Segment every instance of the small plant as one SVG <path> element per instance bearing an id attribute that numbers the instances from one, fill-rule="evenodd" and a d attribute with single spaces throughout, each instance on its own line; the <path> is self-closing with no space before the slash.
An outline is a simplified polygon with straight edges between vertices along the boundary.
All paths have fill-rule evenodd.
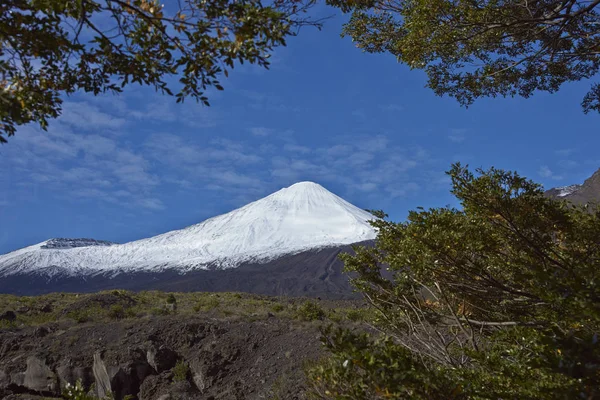
<path id="1" fill-rule="evenodd" d="M 189 374 L 189 367 L 187 363 L 183 360 L 179 360 L 176 364 L 171 370 L 173 374 L 173 382 L 181 382 L 187 380 L 188 372 Z"/>
<path id="2" fill-rule="evenodd" d="M 272 311 L 275 312 L 279 312 L 283 311 L 285 307 L 281 304 L 279 303 L 275 303 L 271 308 Z"/>
<path id="3" fill-rule="evenodd" d="M 16 327 L 17 325 L 17 320 L 0 320 L 0 329 L 11 328 Z"/>
<path id="4" fill-rule="evenodd" d="M 348 310 L 346 315 L 348 319 L 354 322 L 361 321 L 359 320 L 364 320 L 364 316 L 362 311 L 357 309 L 350 309 L 352 310 Z"/>
<path id="5" fill-rule="evenodd" d="M 176 304 L 176 299 L 173 293 L 170 293 L 167 298 L 166 301 L 167 304 Z"/>
<path id="6" fill-rule="evenodd" d="M 92 319 L 89 311 L 87 310 L 78 310 L 76 311 L 72 311 L 67 314 L 67 317 L 72 319 L 78 323 L 84 323 L 89 321 Z"/>
<path id="7" fill-rule="evenodd" d="M 312 301 L 307 301 L 301 305 L 297 310 L 297 315 L 301 320 L 310 321 L 323 319 L 325 315 L 325 312 L 320 305 Z"/>
<path id="8" fill-rule="evenodd" d="M 336 323 L 340 323 L 341 322 L 343 318 L 341 313 L 334 311 L 336 310 L 332 310 L 327 313 L 327 315 L 328 319 Z"/>
<path id="9" fill-rule="evenodd" d="M 62 393 L 63 398 L 67 400 L 98 400 L 96 397 L 88 395 L 84 388 L 81 380 L 77 380 L 77 382 L 73 385 L 67 382 L 65 388 Z"/>
<path id="10" fill-rule="evenodd" d="M 200 299 L 197 303 L 193 308 L 195 312 L 204 311 L 208 311 L 217 308 L 220 304 L 220 302 L 218 298 L 210 296 L 203 299 Z"/>
<path id="11" fill-rule="evenodd" d="M 119 305 L 114 305 L 109 309 L 108 316 L 111 319 L 116 319 L 116 320 L 125 318 L 126 316 L 125 310 L 124 310 L 123 306 Z"/>
<path id="12" fill-rule="evenodd" d="M 149 310 L 152 315 L 159 315 L 161 316 L 168 315 L 171 313 L 166 308 L 162 307 L 155 307 Z"/>

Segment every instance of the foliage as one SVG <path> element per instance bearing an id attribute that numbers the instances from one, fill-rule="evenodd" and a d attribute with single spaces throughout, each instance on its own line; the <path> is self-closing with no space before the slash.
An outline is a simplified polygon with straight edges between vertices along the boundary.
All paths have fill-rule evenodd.
<path id="1" fill-rule="evenodd" d="M 187 380 L 187 377 L 189 373 L 189 367 L 187 363 L 183 360 L 179 360 L 176 364 L 171 370 L 173 374 L 173 381 L 175 382 L 179 382 Z"/>
<path id="2" fill-rule="evenodd" d="M 208 106 L 205 90 L 210 86 L 222 91 L 219 77 L 244 61 L 268 68 L 270 54 L 275 47 L 286 44 L 286 37 L 294 35 L 299 27 L 305 25 L 320 25 L 301 17 L 315 0 L 274 0 L 264 6 L 260 0 L 184 0 L 162 4 L 156 0 L 6 0 L 0 3 L 0 142 L 6 142 L 4 135 L 13 136 L 18 125 L 36 122 L 45 129 L 50 119 L 61 115 L 61 95 L 82 91 L 97 94 L 104 92 L 118 93 L 127 85 L 133 83 L 151 86 L 161 93 L 176 96 L 179 103 L 189 96 Z M 178 84 L 173 85 L 174 78 L 178 78 Z"/>
<path id="3" fill-rule="evenodd" d="M 218 307 L 219 307 L 220 303 L 219 299 L 215 297 L 211 296 L 210 296 L 199 299 L 197 303 L 194 307 L 194 311 L 196 312 L 203 311 L 209 311 Z"/>
<path id="4" fill-rule="evenodd" d="M 590 209 L 547 198 L 540 186 L 513 173 L 494 169 L 477 171 L 477 176 L 457 163 L 449 172 L 453 187 L 452 192 L 461 201 L 462 209 L 442 208 L 410 212 L 406 222 L 400 223 L 378 220 L 372 223 L 379 231 L 375 248 L 357 247 L 355 256 L 344 255 L 346 270 L 354 274 L 353 285 L 366 296 L 377 317 L 374 327 L 384 334 L 380 337 L 353 334 L 347 331 L 325 332 L 326 343 L 334 356 L 310 373 L 316 395 L 321 398 L 349 399 L 354 398 L 503 398 L 536 399 L 596 398 L 600 396 L 600 346 L 598 339 L 600 322 L 600 209 Z M 381 268 L 388 268 L 394 278 L 386 279 Z"/>
<path id="5" fill-rule="evenodd" d="M 467 107 L 480 97 L 515 96 L 530 97 L 536 90 L 556 92 L 564 82 L 577 81 L 595 76 L 600 68 L 600 38 L 598 5 L 600 1 L 558 0 L 488 0 L 476 1 L 454 0 L 328 0 L 328 3 L 353 13 L 342 34 L 350 36 L 358 48 L 370 53 L 390 53 L 412 69 L 423 69 L 428 75 L 428 86 L 438 95 L 450 95 Z M 600 111 L 600 84 L 594 84 L 581 103 L 585 112 Z"/>
<path id="6" fill-rule="evenodd" d="M 154 307 L 150 309 L 150 313 L 153 315 L 161 316 L 165 316 L 170 314 L 170 311 L 164 307 Z"/>
<path id="7" fill-rule="evenodd" d="M 360 399 L 428 399 L 439 398 L 452 399 L 457 386 L 450 381 L 448 377 L 433 369 L 429 370 L 415 359 L 407 349 L 396 345 L 388 339 L 373 342 L 366 333 L 358 334 L 340 328 L 333 330 L 329 328 L 324 331 L 324 345 L 333 352 L 333 356 L 307 371 L 308 379 L 313 385 L 313 393 L 318 398 L 329 398 L 349 400 Z"/>
<path id="8" fill-rule="evenodd" d="M 88 322 L 95 323 L 107 322 L 127 318 L 143 318 L 150 315 L 160 317 L 174 314 L 166 302 L 169 293 L 154 291 L 128 292 L 124 290 L 112 291 L 89 294 L 54 293 L 38 296 L 26 297 L 0 294 L 0 309 L 17 310 L 25 304 L 30 309 L 25 313 L 18 313 L 16 322 L 0 321 L 0 329 L 45 325 L 54 322 L 63 322 L 67 324 Z M 186 293 L 173 293 L 177 303 L 177 311 L 182 317 L 195 315 L 201 312 L 210 313 L 215 318 L 228 317 L 241 318 L 254 320 L 268 318 L 269 314 L 277 313 L 277 318 L 291 321 L 304 319 L 296 310 L 304 303 L 305 299 L 289 299 L 283 304 L 281 298 L 257 295 L 246 293 L 242 294 L 238 293 L 184 292 Z M 335 303 L 323 302 L 319 305 L 323 308 L 324 314 L 323 320 L 342 322 L 346 319 L 362 325 L 361 319 L 354 319 L 353 312 L 355 306 L 354 302 L 336 301 Z M 89 301 L 107 294 L 122 297 L 119 303 L 101 303 Z M 354 311 L 366 314 L 362 308 Z"/>
<path id="9" fill-rule="evenodd" d="M 109 310 L 108 313 L 108 317 L 111 319 L 115 319 L 117 320 L 129 317 L 131 317 L 133 313 L 132 313 L 130 309 L 126 309 L 121 305 L 112 305 Z"/>
<path id="10" fill-rule="evenodd" d="M 382 219 L 388 217 L 388 216 L 384 211 L 380 210 L 365 209 L 365 211 L 366 211 L 370 213 L 377 218 L 381 218 Z"/>
<path id="11" fill-rule="evenodd" d="M 286 308 L 280 303 L 275 303 L 271 308 L 272 311 L 275 312 L 280 312 L 284 310 Z"/>
<path id="12" fill-rule="evenodd" d="M 166 303 L 169 304 L 176 304 L 176 299 L 173 293 L 171 293 L 167 296 Z"/>
<path id="13" fill-rule="evenodd" d="M 349 309 L 346 314 L 347 318 L 351 321 L 355 321 L 353 322 L 359 321 L 365 319 L 366 315 L 362 309 Z"/>
<path id="14" fill-rule="evenodd" d="M 94 314 L 93 310 L 85 309 L 81 309 L 83 310 L 74 310 L 67 313 L 66 316 L 71 319 L 72 319 L 78 323 L 84 323 L 89 321 L 93 319 Z"/>
<path id="15" fill-rule="evenodd" d="M 62 393 L 63 398 L 66 400 L 98 400 L 96 397 L 88 395 L 83 385 L 81 380 L 77 380 L 74 386 L 73 384 L 67 383 Z"/>
<path id="16" fill-rule="evenodd" d="M 316 303 L 312 301 L 306 301 L 297 309 L 297 313 L 299 318 L 306 321 L 310 321 L 323 319 L 325 316 L 325 312 L 321 306 Z"/>

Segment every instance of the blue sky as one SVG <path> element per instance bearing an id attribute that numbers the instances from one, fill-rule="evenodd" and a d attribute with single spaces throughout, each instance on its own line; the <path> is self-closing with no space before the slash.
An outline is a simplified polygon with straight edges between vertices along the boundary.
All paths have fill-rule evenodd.
<path id="1" fill-rule="evenodd" d="M 583 181 L 600 167 L 599 115 L 583 115 L 579 104 L 590 83 L 584 82 L 566 85 L 556 94 L 537 93 L 532 99 L 484 99 L 466 110 L 449 98 L 440 98 L 424 87 L 425 75 L 397 64 L 393 56 L 365 54 L 355 48 L 349 38 L 339 38 L 340 27 L 347 17 L 332 9 L 320 12 L 338 15 L 326 22 L 323 30 L 306 29 L 274 53 L 272 69 L 267 71 L 251 66 L 237 67 L 224 82 L 225 92 L 209 92 L 211 108 L 188 101 L 182 105 L 151 90 L 133 86 L 121 96 L 76 95 L 66 99 L 62 118 L 52 121 L 48 133 L 31 126 L 23 127 L 0 150 L 0 254 L 54 237 L 87 237 L 124 242 L 191 225 L 207 218 L 231 210 L 301 180 L 315 181 L 360 207 L 386 210 L 394 220 L 403 220 L 410 209 L 454 204 L 444 172 L 452 162 L 460 161 L 474 167 L 513 169 L 549 188 Z"/>

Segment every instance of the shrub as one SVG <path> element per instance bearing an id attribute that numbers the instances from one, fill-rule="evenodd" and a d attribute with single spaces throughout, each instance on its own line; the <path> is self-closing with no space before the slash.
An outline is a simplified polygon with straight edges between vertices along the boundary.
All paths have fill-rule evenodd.
<path id="1" fill-rule="evenodd" d="M 301 305 L 297 310 L 298 319 L 299 318 L 306 321 L 319 320 L 325 318 L 325 312 L 320 305 L 312 301 L 307 301 Z"/>
<path id="2" fill-rule="evenodd" d="M 274 312 L 279 312 L 283 311 L 285 307 L 282 304 L 278 303 L 274 303 L 276 304 L 272 305 L 271 310 Z"/>
<path id="3" fill-rule="evenodd" d="M 150 309 L 150 314 L 160 316 L 170 315 L 170 311 L 163 307 L 155 307 Z"/>
<path id="4" fill-rule="evenodd" d="M 194 312 L 204 311 L 208 311 L 217 308 L 220 304 L 220 302 L 218 298 L 212 296 L 208 296 L 199 300 L 193 308 Z"/>
<path id="5" fill-rule="evenodd" d="M 548 198 L 540 186 L 515 174 L 495 169 L 477 171 L 478 177 L 456 163 L 449 172 L 453 187 L 452 192 L 462 204 L 462 210 L 448 207 L 410 212 L 406 222 L 395 223 L 380 219 L 372 223 L 379 230 L 375 247 L 356 247 L 355 255 L 343 254 L 346 271 L 354 273 L 351 282 L 371 303 L 377 329 L 385 334 L 384 338 L 356 334 L 348 330 L 324 331 L 323 339 L 332 357 L 307 372 L 317 398 L 338 399 L 551 399 L 600 398 L 600 234 L 600 209 L 576 206 Z M 383 265 L 393 274 L 382 274 Z"/>
<path id="6" fill-rule="evenodd" d="M 96 397 L 88 395 L 84 388 L 81 380 L 77 380 L 74 386 L 67 382 L 64 391 L 63 389 L 62 395 L 65 400 L 98 400 Z"/>
<path id="7" fill-rule="evenodd" d="M 363 316 L 364 311 L 357 309 L 351 309 L 347 311 L 346 316 L 349 320 L 356 322 L 364 319 L 364 314 Z"/>
<path id="8" fill-rule="evenodd" d="M 327 312 L 327 318 L 332 321 L 336 323 L 340 323 L 343 320 L 342 315 L 340 312 L 336 312 L 335 310 L 329 310 L 331 311 Z"/>
<path id="9" fill-rule="evenodd" d="M 76 321 L 78 323 L 84 323 L 92 320 L 92 313 L 88 310 L 75 310 L 77 311 L 72 311 L 68 313 L 67 312 L 67 317 L 72 319 Z"/>
<path id="10" fill-rule="evenodd" d="M 183 360 L 179 360 L 176 364 L 171 370 L 173 374 L 173 381 L 175 382 L 179 382 L 187 380 L 188 375 L 189 371 L 189 367 L 187 363 Z"/>
<path id="11" fill-rule="evenodd" d="M 166 301 L 167 304 L 176 304 L 176 299 L 173 293 L 170 293 L 167 298 Z"/>
<path id="12" fill-rule="evenodd" d="M 111 319 L 122 319 L 126 317 L 126 314 L 124 309 L 122 305 L 115 305 L 111 306 L 108 312 L 108 317 Z"/>

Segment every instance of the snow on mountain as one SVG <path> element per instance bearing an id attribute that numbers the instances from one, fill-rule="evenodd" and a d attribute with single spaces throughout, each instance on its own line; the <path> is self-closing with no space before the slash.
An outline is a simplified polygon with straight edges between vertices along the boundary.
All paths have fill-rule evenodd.
<path id="1" fill-rule="evenodd" d="M 582 185 L 576 184 L 575 184 L 567 186 L 554 188 L 558 193 L 555 195 L 558 197 L 564 197 L 569 195 L 575 192 L 579 189 L 580 189 Z"/>
<path id="2" fill-rule="evenodd" d="M 337 196 L 316 183 L 300 182 L 240 208 L 189 227 L 149 238 L 123 244 L 115 244 L 87 239 L 53 239 L 0 256 L 0 277 L 21 273 L 37 273 L 50 276 L 61 273 L 70 276 L 107 273 L 113 275 L 124 272 L 147 271 L 157 271 L 174 268 L 184 271 L 193 269 L 234 268 L 245 262 L 265 262 L 282 256 L 307 250 L 354 243 L 376 238 L 376 230 L 366 221 L 374 219 L 372 215 Z"/>

